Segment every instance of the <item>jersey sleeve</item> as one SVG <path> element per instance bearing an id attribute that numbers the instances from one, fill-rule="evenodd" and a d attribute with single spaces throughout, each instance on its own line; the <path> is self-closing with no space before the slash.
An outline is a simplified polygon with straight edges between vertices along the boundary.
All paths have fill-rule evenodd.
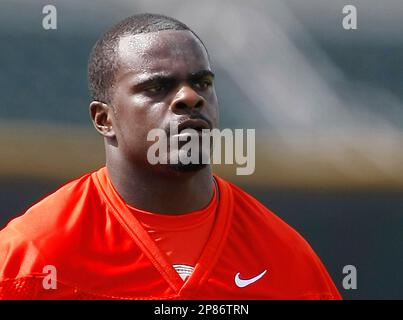
<path id="1" fill-rule="evenodd" d="M 34 299 L 42 283 L 43 274 L 40 272 L 45 264 L 39 252 L 35 246 L 31 241 L 27 240 L 18 232 L 9 226 L 0 231 L 0 299 Z"/>
<path id="2" fill-rule="evenodd" d="M 324 297 L 324 299 L 331 300 L 342 300 L 342 297 L 332 279 L 330 275 L 322 262 L 316 254 L 314 252 L 315 258 L 314 256 L 314 260 L 316 260 L 316 264 L 318 265 L 319 272 L 321 273 L 321 277 L 324 284 L 328 289 L 330 293 L 329 297 Z"/>
<path id="3" fill-rule="evenodd" d="M 308 283 L 310 283 L 311 287 L 301 299 L 326 300 L 341 300 L 342 298 L 338 290 L 324 264 L 311 246 L 295 229 L 294 231 L 299 243 L 299 252 L 300 260 L 299 266 L 304 272 L 307 279 L 309 279 Z"/>

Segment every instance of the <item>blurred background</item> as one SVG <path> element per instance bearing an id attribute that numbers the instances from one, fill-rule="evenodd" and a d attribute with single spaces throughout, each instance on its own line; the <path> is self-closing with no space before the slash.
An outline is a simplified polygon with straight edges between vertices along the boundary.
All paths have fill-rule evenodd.
<path id="1" fill-rule="evenodd" d="M 103 165 L 104 159 L 102 138 L 95 133 L 89 118 L 86 71 L 88 55 L 97 38 L 111 26 L 129 15 L 146 12 L 167 14 L 186 23 L 203 39 L 209 51 L 215 73 L 222 128 L 256 128 L 256 172 L 250 176 L 236 176 L 234 166 L 215 166 L 216 173 L 240 185 L 296 229 L 307 239 L 326 265 L 341 293 L 345 299 L 403 299 L 403 108 L 403 43 L 402 30 L 403 2 L 398 0 L 363 0 L 359 1 L 319 0 L 213 0 L 195 1 L 173 0 L 156 1 L 144 0 L 61 0 L 57 1 L 1 0 L 0 5 L 0 144 L 0 227 L 64 183 Z M 51 3 L 57 7 L 57 30 L 44 30 L 42 26 L 42 7 Z M 358 273 L 358 290 L 346 290 L 342 287 L 343 267 L 350 264 L 356 266 Z M 342 28 L 343 8 L 348 3 L 357 7 L 358 30 L 346 30 Z"/>

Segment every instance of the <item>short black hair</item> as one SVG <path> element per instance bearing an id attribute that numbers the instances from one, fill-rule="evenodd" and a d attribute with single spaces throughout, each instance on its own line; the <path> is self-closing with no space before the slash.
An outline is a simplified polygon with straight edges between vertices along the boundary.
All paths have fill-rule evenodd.
<path id="1" fill-rule="evenodd" d="M 173 18 L 164 15 L 145 13 L 131 16 L 121 21 L 110 29 L 97 41 L 92 49 L 89 59 L 88 66 L 88 77 L 90 93 L 92 100 L 98 101 L 106 103 L 110 103 L 110 93 L 115 77 L 118 65 L 117 56 L 117 47 L 120 37 L 127 35 L 131 35 L 155 32 L 165 30 L 184 30 L 192 32 L 200 41 L 205 48 L 204 44 L 198 36 L 187 26 L 183 23 Z"/>

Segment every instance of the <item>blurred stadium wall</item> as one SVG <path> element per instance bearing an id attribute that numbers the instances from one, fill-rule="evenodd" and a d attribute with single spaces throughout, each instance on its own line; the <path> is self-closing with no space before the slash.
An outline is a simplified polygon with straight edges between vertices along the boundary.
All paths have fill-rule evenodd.
<path id="1" fill-rule="evenodd" d="M 102 139 L 95 133 L 89 120 L 86 68 L 89 51 L 99 35 L 112 25 L 128 15 L 143 12 L 152 12 L 170 15 L 186 23 L 198 33 L 208 47 L 217 78 L 216 83 L 222 128 L 256 128 L 256 172 L 250 176 L 235 176 L 235 166 L 215 166 L 215 171 L 229 180 L 241 185 L 305 236 L 327 265 L 343 296 L 348 299 L 377 298 L 403 298 L 403 279 L 400 274 L 403 267 L 403 63 L 403 39 L 400 34 L 403 3 L 398 1 L 348 1 L 358 9 L 358 30 L 345 31 L 341 24 L 344 1 L 297 0 L 243 1 L 154 1 L 146 0 L 92 1 L 66 0 L 52 1 L 58 11 L 58 29 L 46 31 L 42 28 L 42 9 L 49 1 L 3 0 L 0 5 L 1 75 L 0 140 L 2 148 L 0 160 L 0 227 L 38 200 L 65 182 L 101 166 L 104 160 Z M 343 265 L 354 264 L 358 270 L 358 290 L 346 291 L 341 286 Z"/>

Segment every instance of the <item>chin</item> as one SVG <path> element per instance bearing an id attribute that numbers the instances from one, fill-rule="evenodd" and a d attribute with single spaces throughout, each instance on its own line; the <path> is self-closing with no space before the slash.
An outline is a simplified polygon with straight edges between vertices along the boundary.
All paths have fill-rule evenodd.
<path id="1" fill-rule="evenodd" d="M 168 167 L 173 170 L 177 172 L 196 172 L 208 166 L 208 164 L 201 164 L 203 163 L 195 164 L 191 163 L 187 164 L 179 163 L 177 164 L 168 164 Z"/>
<path id="2" fill-rule="evenodd" d="M 184 163 L 181 161 L 179 156 L 174 157 L 178 159 L 178 163 L 169 163 L 167 164 L 168 168 L 177 172 L 196 172 L 200 170 L 201 170 L 209 165 L 209 163 L 203 163 L 203 158 L 207 158 L 203 156 L 204 152 L 200 152 L 198 155 L 198 161 L 188 163 Z M 187 153 L 187 156 L 190 157 L 190 149 Z"/>

